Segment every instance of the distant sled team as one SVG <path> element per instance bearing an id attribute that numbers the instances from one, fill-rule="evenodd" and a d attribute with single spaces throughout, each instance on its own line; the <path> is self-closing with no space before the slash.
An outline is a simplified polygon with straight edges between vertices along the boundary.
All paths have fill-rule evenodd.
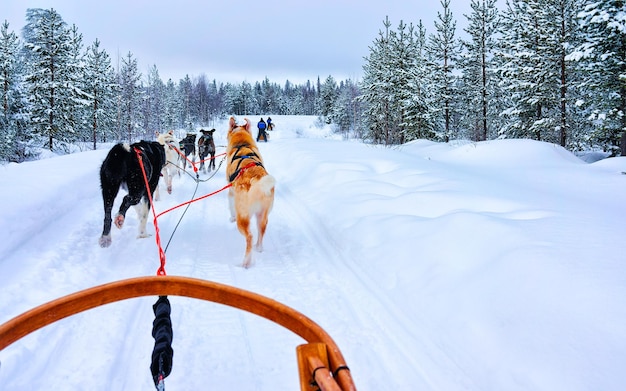
<path id="1" fill-rule="evenodd" d="M 147 237 L 146 226 L 151 204 L 148 193 L 155 194 L 154 200 L 158 200 L 158 188 L 160 176 L 164 178 L 167 192 L 172 193 L 172 177 L 179 174 L 180 160 L 184 161 L 182 170 L 186 168 L 186 161 L 191 155 L 191 161 L 195 162 L 195 134 L 189 133 L 179 144 L 175 139 L 173 131 L 157 134 L 157 141 L 141 141 L 130 145 L 119 143 L 110 150 L 102 164 L 100 171 L 100 178 L 105 215 L 102 234 L 99 240 L 100 247 L 107 247 L 111 245 L 111 228 L 113 223 L 118 229 L 123 227 L 127 210 L 134 205 L 139 219 L 139 238 Z M 238 125 L 232 116 L 229 122 L 226 154 L 227 162 L 226 177 L 230 184 L 228 198 L 231 218 L 246 241 L 243 266 L 247 268 L 251 265 L 253 236 L 250 228 L 251 220 L 256 219 L 258 237 L 254 247 L 259 252 L 263 250 L 263 240 L 267 226 L 269 214 L 273 207 L 275 186 L 275 180 L 267 171 L 251 131 L 250 121 L 246 118 L 244 125 Z M 215 129 L 203 130 L 198 142 L 198 154 L 202 171 L 206 159 L 209 171 L 215 170 L 214 160 L 216 151 L 213 136 Z M 129 192 L 123 199 L 115 218 L 111 217 L 113 205 L 121 186 Z M 149 185 L 146 189 L 146 178 Z"/>

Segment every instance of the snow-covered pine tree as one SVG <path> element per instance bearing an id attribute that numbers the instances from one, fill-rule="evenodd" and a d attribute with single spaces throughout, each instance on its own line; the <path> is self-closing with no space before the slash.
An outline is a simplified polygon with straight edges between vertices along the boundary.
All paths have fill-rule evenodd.
<path id="1" fill-rule="evenodd" d="M 390 105 L 391 131 L 387 138 L 389 144 L 401 144 L 407 141 L 407 135 L 415 133 L 418 124 L 413 121 L 415 89 L 415 72 L 417 47 L 414 26 L 400 21 L 397 30 L 391 32 L 389 42 L 390 56 L 389 60 L 391 68 L 388 95 Z"/>
<path id="2" fill-rule="evenodd" d="M 211 80 L 208 86 L 209 96 L 209 108 L 210 120 L 213 122 L 219 118 L 227 114 L 224 109 L 224 83 L 218 82 L 215 78 Z"/>
<path id="3" fill-rule="evenodd" d="M 329 75 L 322 84 L 321 87 L 318 102 L 318 113 L 323 119 L 325 123 L 330 124 L 332 121 L 332 114 L 334 105 L 337 98 L 338 90 L 337 84 L 334 78 Z"/>
<path id="4" fill-rule="evenodd" d="M 303 109 L 303 115 L 313 115 L 315 112 L 315 101 L 317 92 L 314 87 L 308 79 L 306 85 L 302 87 Z"/>
<path id="5" fill-rule="evenodd" d="M 564 147 L 570 147 L 579 142 L 575 136 L 578 132 L 574 131 L 578 128 L 578 118 L 580 114 L 576 103 L 579 92 L 575 88 L 581 77 L 578 66 L 570 60 L 570 56 L 580 42 L 581 36 L 577 20 L 577 13 L 581 6 L 581 0 L 553 0 L 553 10 L 547 17 L 556 25 L 554 29 L 558 32 L 554 36 L 555 57 L 558 58 L 560 82 L 559 87 L 559 124 L 558 128 L 559 144 Z"/>
<path id="6" fill-rule="evenodd" d="M 373 142 L 391 145 L 404 142 L 407 134 L 412 134 L 417 125 L 410 111 L 415 109 L 413 98 L 415 78 L 414 68 L 415 64 L 416 41 L 413 26 L 400 21 L 397 31 L 390 30 L 391 23 L 387 17 L 384 22 L 385 30 L 381 31 L 370 48 L 370 52 L 363 67 L 364 76 L 360 86 L 361 95 L 357 99 L 364 104 L 365 136 Z"/>
<path id="7" fill-rule="evenodd" d="M 593 131 L 590 136 L 590 143 L 616 155 L 626 156 L 626 6 L 624 0 L 587 0 L 579 17 L 581 21 L 581 29 L 586 40 L 570 58 L 579 59 L 584 76 L 583 85 L 589 92 L 586 104 L 589 116 L 593 126 Z"/>
<path id="8" fill-rule="evenodd" d="M 413 54 L 410 60 L 412 64 L 409 70 L 407 87 L 410 94 L 406 97 L 404 118 L 405 124 L 404 132 L 405 136 L 405 141 L 409 141 L 419 139 L 426 139 L 433 140 L 436 138 L 432 116 L 431 107 L 431 102 L 433 98 L 431 91 L 432 86 L 431 82 L 430 65 L 427 54 L 426 30 L 421 20 L 420 20 L 414 33 L 413 41 L 410 46 Z"/>
<path id="9" fill-rule="evenodd" d="M 546 106 L 554 106 L 554 102 L 547 102 L 545 92 L 554 87 L 557 79 L 554 74 L 550 77 L 545 62 L 545 56 L 543 52 L 545 45 L 540 45 L 541 39 L 545 37 L 545 31 L 540 31 L 543 26 L 535 2 L 531 3 L 527 0 L 513 1 L 507 0 L 505 10 L 502 15 L 501 31 L 502 35 L 499 51 L 499 69 L 502 86 L 508 97 L 507 105 L 503 113 L 508 122 L 501 130 L 500 136 L 510 138 L 529 138 L 539 140 L 546 138 L 544 131 L 555 124 L 546 124 Z"/>
<path id="10" fill-rule="evenodd" d="M 228 82 L 224 85 L 224 110 L 228 113 L 234 114 L 238 114 L 238 109 L 239 105 L 238 101 L 239 99 L 238 92 L 239 88 L 232 83 Z"/>
<path id="11" fill-rule="evenodd" d="M 176 128 L 181 127 L 181 123 L 179 115 L 181 111 L 181 102 L 176 85 L 172 79 L 168 79 L 165 87 L 164 94 L 164 104 L 165 110 L 164 125 L 167 130 L 175 129 Z"/>
<path id="12" fill-rule="evenodd" d="M 254 85 L 253 89 L 254 99 L 258 102 L 259 108 L 259 112 L 257 113 L 265 113 L 269 112 L 267 110 L 269 107 L 266 102 L 264 92 L 260 82 L 256 81 Z M 268 82 L 268 87 L 269 85 L 269 80 Z"/>
<path id="13" fill-rule="evenodd" d="M 245 115 L 245 114 L 260 113 L 259 103 L 253 93 L 253 88 L 251 82 L 243 81 L 240 86 L 239 93 L 240 101 L 242 105 L 239 113 Z"/>
<path id="14" fill-rule="evenodd" d="M 363 68 L 364 75 L 360 85 L 361 94 L 358 98 L 364 105 L 364 113 L 365 137 L 374 143 L 384 143 L 387 141 L 386 136 L 389 132 L 391 126 L 389 101 L 388 100 L 388 92 L 390 88 L 390 81 L 391 67 L 389 59 L 389 39 L 391 23 L 387 16 L 384 23 L 385 31 L 379 30 L 378 36 L 369 48 L 369 54 L 365 61 Z"/>
<path id="15" fill-rule="evenodd" d="M 290 115 L 294 115 L 297 113 L 305 113 L 307 109 L 306 99 L 307 89 L 310 85 L 309 81 L 303 85 L 297 85 L 287 80 L 286 80 L 284 88 L 279 100 L 279 108 L 281 113 Z"/>
<path id="16" fill-rule="evenodd" d="M 93 44 L 87 48 L 85 58 L 85 65 L 83 71 L 83 82 L 84 90 L 88 95 L 86 99 L 88 103 L 85 110 L 86 116 L 87 127 L 90 131 L 94 150 L 96 146 L 98 140 L 105 142 L 109 139 L 115 139 L 115 129 L 114 125 L 116 120 L 116 99 L 119 88 L 113 68 L 108 54 L 105 50 L 100 48 L 100 42 L 97 38 Z"/>
<path id="17" fill-rule="evenodd" d="M 498 82 L 493 60 L 496 43 L 496 36 L 499 20 L 496 0 L 471 0 L 472 12 L 469 16 L 465 15 L 469 22 L 468 26 L 465 30 L 469 36 L 469 40 L 462 40 L 463 54 L 460 59 L 459 66 L 463 80 L 462 84 L 463 90 L 461 95 L 465 98 L 463 101 L 466 107 L 462 110 L 464 128 L 468 129 L 468 136 L 473 140 L 478 141 L 496 138 L 499 125 L 499 94 L 497 90 Z"/>
<path id="18" fill-rule="evenodd" d="M 146 132 L 152 133 L 157 132 L 161 133 L 166 130 L 164 126 L 165 121 L 164 94 L 165 85 L 161 79 L 156 65 L 154 65 L 148 70 L 147 83 L 142 102 L 142 107 L 143 127 Z"/>
<path id="19" fill-rule="evenodd" d="M 253 93 L 253 86 L 248 82 L 244 81 L 239 85 L 226 84 L 225 94 L 226 112 L 235 114 L 236 115 L 247 115 L 255 113 L 259 113 L 259 107 L 256 98 Z"/>
<path id="20" fill-rule="evenodd" d="M 67 143 L 72 143 L 76 141 L 87 141 L 90 137 L 90 131 L 87 121 L 87 113 L 86 109 L 89 103 L 88 95 L 85 91 L 84 78 L 84 68 L 85 64 L 84 59 L 82 36 L 76 25 L 72 25 L 68 31 L 69 38 L 68 45 L 68 61 L 64 71 L 67 75 L 65 79 L 65 90 L 67 90 L 68 101 L 66 102 L 67 108 L 67 125 L 73 130 L 67 134 L 72 136 L 72 138 L 66 138 Z"/>
<path id="21" fill-rule="evenodd" d="M 552 70 L 548 74 L 557 81 L 555 85 L 546 92 L 548 102 L 554 102 L 554 106 L 549 112 L 551 119 L 550 123 L 554 124 L 554 129 L 546 129 L 546 134 L 550 136 L 549 141 L 557 143 L 564 147 L 570 144 L 575 112 L 574 87 L 578 75 L 575 64 L 568 60 L 568 56 L 576 46 L 577 32 L 578 28 L 576 20 L 576 14 L 580 8 L 580 0 L 537 0 L 537 6 L 540 23 L 544 26 L 545 36 L 543 40 L 545 59 L 544 64 Z"/>
<path id="22" fill-rule="evenodd" d="M 191 108 L 192 94 L 192 88 L 193 90 L 192 82 L 188 74 L 184 79 L 179 80 L 178 87 L 178 96 L 180 100 L 180 112 L 178 113 L 180 125 L 184 128 L 188 129 L 193 127 Z"/>
<path id="23" fill-rule="evenodd" d="M 345 139 L 349 138 L 351 130 L 358 134 L 358 128 L 359 123 L 358 119 L 361 115 L 361 104 L 355 99 L 359 94 L 358 85 L 350 79 L 340 82 L 337 94 L 337 97 L 333 105 L 331 116 L 332 122 L 336 124 Z"/>
<path id="24" fill-rule="evenodd" d="M 274 113 L 278 112 L 277 107 L 278 100 L 277 91 L 279 88 L 278 86 L 270 82 L 269 78 L 265 76 L 265 79 L 259 84 L 259 88 L 257 96 L 257 100 L 259 103 L 259 107 L 260 113 Z"/>
<path id="25" fill-rule="evenodd" d="M 507 1 L 507 8 L 503 14 L 501 48 L 498 56 L 502 61 L 499 69 L 504 90 L 508 92 L 510 98 L 508 108 L 503 111 L 509 122 L 501 131 L 501 136 L 529 138 L 567 145 L 574 104 L 570 88 L 577 74 L 567 59 L 573 45 L 575 34 L 574 11 L 577 7 L 577 0 L 531 0 Z"/>
<path id="26" fill-rule="evenodd" d="M 202 74 L 196 78 L 193 88 L 192 101 L 192 114 L 194 118 L 194 122 L 202 126 L 207 126 L 209 122 L 209 100 L 210 100 L 207 80 L 205 74 Z"/>
<path id="27" fill-rule="evenodd" d="M 450 0 L 439 0 L 443 11 L 438 13 L 438 19 L 434 22 L 436 33 L 429 36 L 428 54 L 433 68 L 432 72 L 433 100 L 435 120 L 443 125 L 437 128 L 438 137 L 441 141 L 448 142 L 453 135 L 452 120 L 458 109 L 455 104 L 459 99 L 456 83 L 455 67 L 459 54 L 459 42 L 455 39 L 456 25 L 450 6 Z"/>
<path id="28" fill-rule="evenodd" d="M 21 82 L 23 75 L 22 60 L 20 56 L 20 51 L 22 46 L 18 36 L 14 31 L 9 32 L 9 23 L 5 20 L 0 27 L 0 101 L 1 106 L 0 115 L 0 160 L 5 161 L 21 162 L 28 157 L 25 145 L 30 138 L 25 132 L 25 117 L 22 99 L 23 95 Z"/>
<path id="29" fill-rule="evenodd" d="M 302 110 L 302 98 L 298 90 L 294 84 L 288 80 L 286 80 L 284 88 L 281 95 L 280 94 L 278 104 L 279 108 L 279 112 L 283 113 L 287 115 L 291 115 L 298 110 Z"/>
<path id="30" fill-rule="evenodd" d="M 133 142 L 139 136 L 136 130 L 141 122 L 141 101 L 142 91 L 140 83 L 141 75 L 138 70 L 138 66 L 137 61 L 129 50 L 126 56 L 122 58 L 122 63 L 119 75 L 120 96 L 119 94 L 120 121 L 121 131 L 125 133 L 125 139 L 129 142 Z M 120 134 L 118 139 L 124 139 L 124 135 Z"/>
<path id="31" fill-rule="evenodd" d="M 27 9 L 27 22 L 23 31 L 27 63 L 26 85 L 28 92 L 28 109 L 31 115 L 30 120 L 35 132 L 42 137 L 45 146 L 51 150 L 55 149 L 54 140 L 68 141 L 73 140 L 72 134 L 74 130 L 71 121 L 71 109 L 74 102 L 72 93 L 73 81 L 68 69 L 72 68 L 71 61 L 70 35 L 66 24 L 58 13 L 53 9 Z"/>

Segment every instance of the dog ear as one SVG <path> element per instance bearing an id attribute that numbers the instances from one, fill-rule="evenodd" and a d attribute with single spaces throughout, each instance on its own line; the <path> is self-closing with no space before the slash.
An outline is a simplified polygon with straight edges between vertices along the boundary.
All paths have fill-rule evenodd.
<path id="1" fill-rule="evenodd" d="M 243 119 L 245 120 L 245 125 L 244 127 L 245 129 L 248 133 L 252 133 L 250 131 L 250 120 L 249 122 L 248 118 Z"/>
<path id="2" fill-rule="evenodd" d="M 232 131 L 236 126 L 235 118 L 232 116 L 231 115 L 229 122 L 229 126 L 230 126 L 229 130 Z"/>

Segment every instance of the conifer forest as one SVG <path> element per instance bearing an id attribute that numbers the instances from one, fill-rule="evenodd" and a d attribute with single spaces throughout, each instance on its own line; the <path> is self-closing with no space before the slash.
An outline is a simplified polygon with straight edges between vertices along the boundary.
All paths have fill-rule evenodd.
<path id="1" fill-rule="evenodd" d="M 611 156 L 626 156 L 626 6 L 623 0 L 471 0 L 471 14 L 452 15 L 449 0 L 440 0 L 440 11 L 433 31 L 427 31 L 422 20 L 393 21 L 381 14 L 381 24 L 364 60 L 361 80 L 336 80 L 331 74 L 303 84 L 279 84 L 268 79 L 238 84 L 211 79 L 211 68 L 201 75 L 187 75 L 183 80 L 162 80 L 156 64 L 145 74 L 139 73 L 138 60 L 131 51 L 113 60 L 98 40 L 84 43 L 78 25 L 68 25 L 55 9 L 27 9 L 24 25 L 17 30 L 6 21 L 0 24 L 0 162 L 19 162 L 35 158 L 37 150 L 43 148 L 65 154 L 75 145 L 96 149 L 99 143 L 153 139 L 155 133 L 175 129 L 193 131 L 230 115 L 315 115 L 345 137 L 391 146 L 422 138 L 442 142 L 462 140 L 482 141 L 503 138 L 525 138 L 558 144 L 572 151 L 601 151 Z M 459 17 L 467 27 L 457 32 Z"/>

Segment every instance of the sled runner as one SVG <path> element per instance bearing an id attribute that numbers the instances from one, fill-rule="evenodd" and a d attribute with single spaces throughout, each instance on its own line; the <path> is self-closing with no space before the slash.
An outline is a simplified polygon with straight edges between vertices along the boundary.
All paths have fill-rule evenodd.
<path id="1" fill-rule="evenodd" d="M 52 301 L 30 310 L 0 325 L 0 350 L 36 330 L 69 316 L 103 305 L 123 300 L 145 296 L 157 296 L 161 297 L 169 295 L 189 297 L 223 304 L 258 315 L 282 326 L 303 338 L 307 343 L 296 347 L 300 380 L 300 390 L 344 391 L 356 390 L 352 377 L 340 350 L 328 333 L 306 316 L 283 304 L 258 294 L 230 286 L 204 280 L 177 276 L 154 276 L 133 278 L 105 284 L 74 293 Z M 155 303 L 155 316 L 158 311 Z"/>

